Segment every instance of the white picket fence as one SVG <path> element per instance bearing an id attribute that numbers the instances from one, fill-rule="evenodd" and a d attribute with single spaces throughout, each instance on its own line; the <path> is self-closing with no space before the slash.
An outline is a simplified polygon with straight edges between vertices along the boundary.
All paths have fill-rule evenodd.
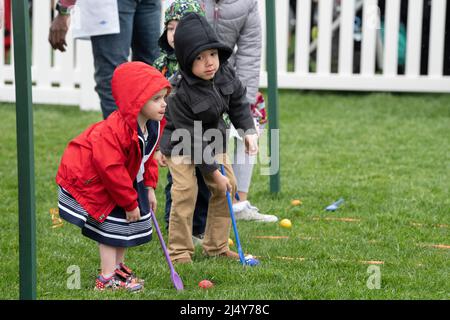
<path id="1" fill-rule="evenodd" d="M 336 73 L 331 72 L 332 37 L 333 21 L 333 0 L 318 0 L 318 29 L 316 71 L 310 73 L 309 62 L 311 45 L 310 40 L 311 21 L 310 16 L 312 0 L 297 0 L 297 15 L 295 47 L 295 69 L 292 73 L 287 70 L 288 34 L 287 30 L 288 0 L 278 0 L 276 10 L 277 26 L 278 84 L 280 88 L 303 89 L 386 91 L 437 92 L 450 92 L 450 77 L 443 75 L 445 22 L 447 0 L 431 0 L 430 38 L 427 75 L 420 75 L 422 17 L 424 0 L 408 0 L 408 13 L 406 63 L 405 74 L 398 75 L 397 70 L 398 35 L 400 16 L 400 0 L 386 0 L 385 32 L 386 36 L 385 43 L 380 47 L 378 7 L 378 0 L 341 0 L 339 43 L 339 56 L 338 69 Z M 360 73 L 353 73 L 353 41 L 355 9 L 360 4 L 363 10 Z M 384 71 L 380 75 L 376 71 L 377 50 Z M 261 85 L 266 86 L 266 74 L 262 72 Z M 264 5 L 261 10 L 264 14 Z"/>
<path id="2" fill-rule="evenodd" d="M 430 37 L 427 75 L 420 75 L 422 19 L 424 0 L 409 0 L 408 11 L 406 64 L 404 74 L 398 74 L 397 69 L 398 36 L 401 0 L 386 0 L 385 35 L 384 45 L 380 42 L 377 0 L 341 0 L 340 15 L 333 16 L 334 0 L 318 0 L 318 37 L 311 42 L 311 12 L 312 0 L 297 0 L 295 32 L 294 69 L 288 67 L 289 29 L 289 0 L 276 0 L 278 84 L 280 88 L 322 90 L 402 91 L 419 92 L 450 92 L 450 77 L 443 75 L 445 20 L 447 0 L 432 0 L 430 30 Z M 93 67 L 90 41 L 69 41 L 68 50 L 64 53 L 52 51 L 47 39 L 51 16 L 51 0 L 34 1 L 32 25 L 32 60 L 33 102 L 45 104 L 78 105 L 83 109 L 99 109 L 99 99 L 94 90 Z M 0 101 L 15 102 L 14 74 L 13 61 L 6 64 L 4 54 L 0 54 Z M 362 34 L 360 68 L 360 73 L 353 73 L 354 55 L 354 24 L 355 10 L 362 7 Z M 339 57 L 337 71 L 332 70 L 332 45 L 333 33 L 339 37 L 338 53 Z M 260 86 L 267 87 L 267 75 L 265 71 L 265 52 L 263 52 L 263 59 Z M 260 0 L 260 10 L 263 30 L 265 39 L 265 0 Z M 310 68 L 312 54 L 315 50 L 315 71 Z M 0 32 L 0 48 L 3 48 L 3 32 Z M 376 70 L 376 59 L 382 67 L 381 72 Z"/>

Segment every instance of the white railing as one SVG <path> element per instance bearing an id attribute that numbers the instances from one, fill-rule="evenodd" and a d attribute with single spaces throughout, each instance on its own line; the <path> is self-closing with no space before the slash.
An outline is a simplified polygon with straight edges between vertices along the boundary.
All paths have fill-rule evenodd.
<path id="1" fill-rule="evenodd" d="M 384 19 L 385 33 L 384 45 L 380 38 L 380 26 L 378 4 L 378 0 L 340 0 L 340 7 L 332 0 L 297 0 L 295 28 L 291 28 L 289 18 L 289 0 L 276 0 L 278 84 L 280 88 L 326 90 L 402 91 L 421 92 L 450 92 L 450 76 L 443 76 L 445 20 L 447 0 L 431 0 L 431 10 L 428 67 L 428 74 L 424 75 L 420 74 L 422 21 L 424 0 L 409 0 L 406 45 L 406 61 L 403 72 L 398 73 L 398 41 L 400 18 L 400 0 L 386 0 L 386 14 Z M 78 105 L 83 109 L 99 109 L 99 99 L 94 90 L 93 64 L 90 41 L 68 41 L 68 50 L 64 53 L 52 51 L 47 39 L 51 16 L 51 0 L 34 1 L 32 25 L 32 60 L 33 102 L 45 104 Z M 0 54 L 0 101 L 15 101 L 13 61 L 6 63 L 4 54 Z M 354 48 L 355 40 L 354 21 L 357 10 L 362 10 L 362 27 L 359 57 Z M 263 31 L 265 38 L 265 0 L 260 0 L 260 9 Z M 261 70 L 261 87 L 267 86 L 267 76 L 265 71 Z M 3 48 L 3 32 L 0 32 L 0 48 Z M 310 15 L 313 8 L 317 8 L 316 15 Z M 354 69 L 355 61 L 359 70 L 355 74 Z M 294 45 L 294 50 L 289 50 L 289 45 Z M 265 51 L 262 66 L 265 65 Z M 295 36 L 295 43 L 291 38 Z"/>
<path id="2" fill-rule="evenodd" d="M 385 29 L 385 43 L 381 43 L 378 0 L 340 0 L 340 14 L 333 18 L 334 10 L 337 6 L 333 0 L 297 0 L 295 34 L 295 47 L 294 70 L 288 72 L 288 62 L 287 55 L 289 43 L 288 22 L 289 0 L 276 0 L 277 33 L 277 44 L 278 84 L 280 88 L 304 89 L 386 91 L 437 92 L 450 92 L 450 76 L 443 76 L 445 23 L 447 0 L 431 0 L 431 11 L 429 41 L 428 70 L 426 75 L 420 75 L 422 32 L 422 20 L 424 0 L 408 0 L 406 63 L 403 74 L 398 74 L 398 44 L 401 0 L 386 0 Z M 362 9 L 362 38 L 358 73 L 353 73 L 353 67 L 357 58 L 354 54 L 354 26 L 355 10 Z M 311 42 L 311 30 L 313 26 L 310 13 L 315 1 L 318 8 L 317 13 L 318 35 L 316 40 Z M 338 39 L 339 47 L 334 49 L 338 54 L 337 70 L 332 70 L 332 45 L 333 33 Z M 266 73 L 262 72 L 261 85 L 267 86 Z M 311 71 L 311 59 L 315 53 L 315 70 Z M 264 15 L 264 1 L 260 1 L 260 10 Z"/>
<path id="3" fill-rule="evenodd" d="M 51 0 L 34 1 L 32 17 L 32 68 L 33 92 L 33 103 L 71 105 L 79 105 L 84 109 L 99 109 L 99 99 L 94 89 L 95 83 L 93 77 L 93 61 L 90 41 L 73 41 L 71 35 L 67 36 L 68 47 L 66 52 L 53 51 L 48 41 L 48 35 L 51 18 Z M 0 101 L 6 101 L 11 102 L 15 101 L 14 72 L 14 56 L 12 47 L 10 54 L 11 63 L 5 63 L 5 54 L 0 54 Z M 3 48 L 3 32 L 0 32 L 0 48 Z"/>

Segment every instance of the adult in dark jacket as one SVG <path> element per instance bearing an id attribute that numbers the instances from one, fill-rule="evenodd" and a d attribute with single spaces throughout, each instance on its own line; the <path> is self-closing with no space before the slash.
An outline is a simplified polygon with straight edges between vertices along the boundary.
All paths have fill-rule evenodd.
<path id="1" fill-rule="evenodd" d="M 194 245 L 192 241 L 192 218 L 198 189 L 195 174 L 195 167 L 199 168 L 202 175 L 211 192 L 205 236 L 202 246 L 207 256 L 222 256 L 239 259 L 238 254 L 229 250 L 228 241 L 231 223 L 227 207 L 225 191 L 235 192 L 236 188 L 234 175 L 226 153 L 226 126 L 222 115 L 227 112 L 231 121 L 244 135 L 248 152 L 252 154 L 257 154 L 257 136 L 246 96 L 246 90 L 227 61 L 232 52 L 230 48 L 219 42 L 215 33 L 204 17 L 192 13 L 187 15 L 179 22 L 175 36 L 175 51 L 180 69 L 177 81 L 174 85 L 173 93 L 169 96 L 166 114 L 167 124 L 161 140 L 161 151 L 165 156 L 173 178 L 172 195 L 173 202 L 171 210 L 169 226 L 169 253 L 173 262 L 184 263 L 190 262 L 194 251 Z M 227 177 L 222 176 L 219 170 L 219 163 L 224 165 Z"/>

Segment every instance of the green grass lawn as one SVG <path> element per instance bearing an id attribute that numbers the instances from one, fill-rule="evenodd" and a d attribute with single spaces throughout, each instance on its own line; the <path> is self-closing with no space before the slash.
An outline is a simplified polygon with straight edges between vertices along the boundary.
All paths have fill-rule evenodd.
<path id="1" fill-rule="evenodd" d="M 187 288 L 178 294 L 173 288 L 156 234 L 149 244 L 129 250 L 127 262 L 146 280 L 145 292 L 133 295 L 123 292 L 96 293 L 92 290 L 99 263 L 96 243 L 81 236 L 79 228 L 66 223 L 60 228 L 53 229 L 49 209 L 57 207 L 57 195 L 54 177 L 63 151 L 68 141 L 89 125 L 101 119 L 99 112 L 82 112 L 73 107 L 36 106 L 34 112 L 37 237 L 38 299 L 339 299 L 450 299 L 450 201 L 449 192 L 450 170 L 450 95 L 378 94 L 339 94 L 322 92 L 312 93 L 285 91 L 280 94 L 281 154 L 281 192 L 277 195 L 270 195 L 267 176 L 260 175 L 260 166 L 255 168 L 250 200 L 264 212 L 292 220 L 292 229 L 283 229 L 279 225 L 239 221 L 238 226 L 244 251 L 260 258 L 262 266 L 250 268 L 222 259 L 204 258 L 198 248 L 192 265 L 176 266 Z M 10 104 L 0 104 L 0 169 L 0 228 L 1 232 L 0 253 L 0 299 L 17 299 L 19 294 L 18 263 L 18 223 L 15 107 Z M 66 272 L 71 265 L 79 266 L 81 273 L 81 290 L 68 290 L 67 281 L 72 275 Z M 158 218 L 162 226 L 166 169 L 160 169 Z M 374 262 L 381 275 L 380 289 L 369 289 L 367 284 L 374 275 L 369 268 Z M 324 207 L 341 197 L 345 198 L 345 204 L 335 213 L 325 212 Z M 215 287 L 206 291 L 197 287 L 202 278 L 215 282 Z M 291 205 L 292 199 L 299 199 L 304 203 L 297 208 Z M 260 236 L 281 236 L 281 239 L 265 239 Z"/>

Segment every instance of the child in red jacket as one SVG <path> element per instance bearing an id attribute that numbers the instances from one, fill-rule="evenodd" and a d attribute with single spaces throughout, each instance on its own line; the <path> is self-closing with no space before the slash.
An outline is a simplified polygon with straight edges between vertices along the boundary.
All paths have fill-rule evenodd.
<path id="1" fill-rule="evenodd" d="M 123 288 L 134 292 L 143 288 L 143 281 L 137 278 L 124 263 L 124 259 L 126 248 L 143 244 L 151 240 L 152 233 L 150 207 L 156 212 L 156 199 L 154 190 L 157 184 L 158 168 L 153 156 L 159 142 L 165 122 L 164 116 L 166 104 L 165 98 L 170 88 L 170 84 L 161 73 L 154 68 L 142 62 L 128 62 L 121 65 L 115 70 L 112 80 L 112 92 L 118 108 L 107 119 L 93 125 L 69 143 L 63 155 L 55 180 L 59 186 L 59 210 L 61 218 L 80 227 L 83 235 L 99 243 L 101 266 L 101 274 L 97 277 L 95 288 L 101 290 L 108 288 L 112 289 Z"/>

